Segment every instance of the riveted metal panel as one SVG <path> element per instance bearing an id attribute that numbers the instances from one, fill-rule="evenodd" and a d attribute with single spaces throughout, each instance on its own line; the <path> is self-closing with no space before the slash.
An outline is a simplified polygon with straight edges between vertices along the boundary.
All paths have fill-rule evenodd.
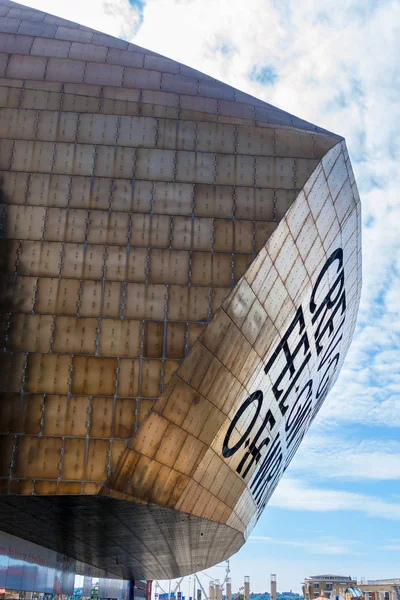
<path id="1" fill-rule="evenodd" d="M 17 110 L 4 108 L 0 110 L 0 134 L 2 138 L 11 139 L 24 139 L 28 140 L 34 138 L 35 134 L 37 115 L 35 112 L 21 109 Z"/>
<path id="2" fill-rule="evenodd" d="M 47 81 L 54 81 L 76 83 L 81 83 L 83 80 L 85 69 L 85 62 L 81 61 L 75 61 L 71 59 L 50 58 L 47 64 L 46 75 Z"/>
<path id="3" fill-rule="evenodd" d="M 35 38 L 30 48 L 30 54 L 36 56 L 41 56 L 62 58 L 66 58 L 70 55 L 71 43 L 65 41 L 48 39 L 44 38 Z"/>
<path id="4" fill-rule="evenodd" d="M 215 155 L 211 153 L 198 152 L 194 153 L 181 151 L 177 155 L 176 177 L 178 181 L 186 182 L 205 183 L 215 183 Z"/>

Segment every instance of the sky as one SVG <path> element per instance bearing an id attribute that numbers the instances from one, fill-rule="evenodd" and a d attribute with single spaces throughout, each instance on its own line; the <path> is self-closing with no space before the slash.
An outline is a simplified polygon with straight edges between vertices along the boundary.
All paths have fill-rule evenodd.
<path id="1" fill-rule="evenodd" d="M 373 579 L 400 576 L 400 168 L 400 68 L 400 0 L 133 0 L 67 0 L 25 0 L 26 4 L 128 40 L 189 65 L 346 138 L 363 206 L 363 292 L 354 340 L 337 383 L 312 426 L 246 545 L 230 560 L 234 590 L 243 584 L 243 575 L 250 575 L 252 592 L 269 590 L 269 573 L 277 573 L 278 589 L 299 591 L 305 576 L 326 572 Z M 210 576 L 223 578 L 224 568 L 213 568 Z"/>

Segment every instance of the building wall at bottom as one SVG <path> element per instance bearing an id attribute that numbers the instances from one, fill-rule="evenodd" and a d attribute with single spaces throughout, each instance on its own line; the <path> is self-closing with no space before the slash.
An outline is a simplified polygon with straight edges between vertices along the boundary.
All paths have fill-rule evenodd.
<path id="1" fill-rule="evenodd" d="M 83 585 L 79 595 L 90 598 L 94 582 L 98 580 L 98 598 L 112 598 L 116 600 L 131 600 L 139 597 L 147 600 L 149 586 L 151 598 L 151 587 L 146 580 L 131 581 L 122 579 L 118 579 L 107 573 L 77 561 L 65 555 L 7 533 L 0 531 L 0 597 L 14 597 L 16 591 L 33 592 L 65 596 L 74 594 L 74 586 L 76 573 L 83 574 Z"/>

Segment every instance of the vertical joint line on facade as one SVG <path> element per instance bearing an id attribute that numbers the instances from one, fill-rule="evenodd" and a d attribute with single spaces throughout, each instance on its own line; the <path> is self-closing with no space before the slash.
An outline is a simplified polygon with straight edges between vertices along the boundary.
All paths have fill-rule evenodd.
<path id="1" fill-rule="evenodd" d="M 194 148 L 194 151 L 197 152 L 198 150 L 198 144 L 199 138 L 198 140 L 199 128 L 199 123 L 200 122 L 196 121 L 195 130 Z"/>
<path id="2" fill-rule="evenodd" d="M 231 254 L 231 289 L 233 289 L 235 285 L 235 254 L 233 251 Z"/>
<path id="3" fill-rule="evenodd" d="M 98 113 L 102 113 L 103 109 L 104 91 L 103 85 L 100 89 L 99 98 L 99 102 Z"/>
<path id="4" fill-rule="evenodd" d="M 12 491 L 12 487 L 11 486 L 14 468 L 16 460 L 17 450 L 19 438 L 18 434 L 14 434 L 14 440 L 12 452 L 11 457 L 9 472 L 9 475 L 7 487 L 7 495 L 11 495 Z"/>
<path id="5" fill-rule="evenodd" d="M 78 142 L 80 125 L 81 121 L 80 120 L 80 113 L 78 113 L 76 123 L 75 133 L 75 137 L 74 141 L 76 145 Z"/>
<path id="6" fill-rule="evenodd" d="M 252 221 L 253 225 L 253 229 L 252 252 L 252 259 L 254 259 L 255 258 L 257 254 L 256 249 L 256 220 Z"/>
<path id="7" fill-rule="evenodd" d="M 312 158 L 315 159 L 316 157 L 316 150 L 315 139 L 314 135 L 311 136 L 312 142 Z"/>
<path id="8" fill-rule="evenodd" d="M 216 99 L 216 118 L 218 123 L 219 121 L 219 108 L 220 110 L 219 103 L 219 99 Z"/>
<path id="9" fill-rule="evenodd" d="M 277 155 L 277 140 L 276 129 L 274 129 L 273 136 L 273 147 L 274 157 L 278 156 Z"/>
<path id="10" fill-rule="evenodd" d="M 113 195 L 115 189 L 114 180 L 115 179 L 111 179 L 110 185 L 109 188 L 108 207 L 109 214 L 112 211 Z"/>
<path id="11" fill-rule="evenodd" d="M 95 355 L 98 356 L 99 354 L 99 349 L 101 330 L 101 317 L 98 317 L 97 320 L 96 334 L 95 345 Z"/>
<path id="12" fill-rule="evenodd" d="M 28 54 L 30 55 L 32 52 L 33 46 L 35 41 L 35 37 L 33 37 L 32 42 L 30 46 Z M 19 31 L 19 26 L 18 29 Z"/>
<path id="13" fill-rule="evenodd" d="M 127 282 L 125 281 L 123 282 L 122 283 L 121 297 L 120 306 L 120 319 L 122 320 L 124 319 L 124 315 L 126 300 L 126 292 Z"/>
<path id="14" fill-rule="evenodd" d="M 197 96 L 200 96 L 200 78 L 198 78 L 197 81 Z"/>
<path id="15" fill-rule="evenodd" d="M 97 156 L 97 147 L 95 144 L 92 156 L 92 161 L 91 180 L 91 186 L 93 185 L 95 173 Z"/>
<path id="16" fill-rule="evenodd" d="M 256 126 L 258 125 L 257 118 L 257 113 L 256 108 L 253 104 L 253 113 L 254 125 Z"/>
<path id="17" fill-rule="evenodd" d="M 22 84 L 19 95 L 18 106 L 19 109 L 22 108 L 22 104 L 24 96 L 25 90 L 26 81 L 24 80 L 22 83 Z"/>
<path id="18" fill-rule="evenodd" d="M 175 150 L 174 154 L 173 165 L 173 182 L 176 182 L 177 170 L 177 166 L 178 154 L 176 150 Z"/>
<path id="19" fill-rule="evenodd" d="M 296 158 L 294 158 L 293 161 L 293 183 L 294 191 L 296 191 L 297 187 L 297 165 Z"/>
<path id="20" fill-rule="evenodd" d="M 83 293 L 83 281 L 84 280 L 80 279 L 79 284 L 78 294 L 76 310 L 76 316 L 78 317 L 80 316 L 80 312 L 81 304 Z"/>
<path id="21" fill-rule="evenodd" d="M 4 71 L 5 75 L 6 77 L 7 75 L 8 69 L 10 60 L 12 55 L 11 53 L 8 53 L 5 67 Z"/>
<path id="22" fill-rule="evenodd" d="M 150 246 L 147 250 L 146 264 L 145 271 L 145 280 L 146 288 L 149 284 L 149 276 L 150 268 L 151 252 L 151 248 Z"/>
<path id="23" fill-rule="evenodd" d="M 275 188 L 273 191 L 273 219 L 276 223 L 277 219 L 277 193 Z"/>
<path id="24" fill-rule="evenodd" d="M 163 338 L 162 355 L 162 365 L 160 381 L 160 394 L 164 391 L 165 372 L 165 364 L 167 349 L 167 330 L 168 320 L 169 300 L 169 296 L 170 284 L 166 284 L 165 295 L 164 320 Z"/>
<path id="25" fill-rule="evenodd" d="M 119 382 L 120 362 L 120 357 L 117 357 L 116 362 L 114 389 L 112 409 L 111 422 L 111 434 L 109 442 L 108 458 L 107 465 L 107 477 L 111 474 L 111 470 L 112 454 L 112 446 L 113 440 L 116 436 L 115 431 L 115 425 L 116 407 L 118 391 Z"/>
<path id="26" fill-rule="evenodd" d="M 37 140 L 38 133 L 39 127 L 40 118 L 41 114 L 41 110 L 37 110 L 36 115 L 34 133 L 34 140 Z"/>
<path id="27" fill-rule="evenodd" d="M 93 396 L 90 396 L 89 399 L 86 428 L 85 438 L 84 461 L 84 466 L 88 464 L 89 451 L 90 435 L 91 423 L 92 425 L 93 408 L 92 404 L 93 400 Z M 81 486 L 81 493 L 83 493 L 84 485 L 84 481 L 82 481 Z"/>
<path id="28" fill-rule="evenodd" d="M 185 358 L 188 354 L 189 352 L 189 322 L 186 322 L 185 325 L 185 335 L 184 350 L 184 354 Z"/>
<path id="29" fill-rule="evenodd" d="M 214 153 L 213 170 L 213 184 L 216 185 L 217 183 L 217 153 Z"/>
<path id="30" fill-rule="evenodd" d="M 90 210 L 86 210 L 85 228 L 84 246 L 85 252 L 88 242 L 88 238 L 90 223 L 91 222 L 90 217 Z"/>
<path id="31" fill-rule="evenodd" d="M 232 199 L 232 213 L 233 243 L 232 261 L 231 268 L 231 288 L 233 288 L 235 283 L 235 260 L 236 238 L 236 198 L 237 200 L 236 191 L 236 186 L 233 186 Z"/>
<path id="32" fill-rule="evenodd" d="M 130 213 L 129 211 L 128 222 L 127 241 L 127 247 L 128 255 L 129 255 L 131 247 L 132 229 L 133 220 L 131 211 Z"/>
<path id="33" fill-rule="evenodd" d="M 158 148 L 159 134 L 159 128 L 160 122 L 158 118 L 157 117 L 156 121 L 155 142 L 155 148 Z"/>
<path id="34" fill-rule="evenodd" d="M 192 222 L 193 222 L 195 217 L 196 203 L 196 183 L 194 183 L 192 188 L 191 195 L 192 202 L 191 203 L 191 210 Z"/>
<path id="35" fill-rule="evenodd" d="M 145 332 L 145 321 L 141 319 L 141 332 L 140 345 L 139 366 L 138 389 L 138 395 L 141 396 L 142 387 L 143 365 L 144 346 Z M 138 428 L 138 400 L 136 397 L 136 406 L 135 415 L 134 428 L 134 432 L 136 432 Z"/>
<path id="36" fill-rule="evenodd" d="M 43 393 L 43 401 L 41 407 L 41 413 L 39 425 L 39 437 L 43 437 L 43 431 L 44 427 L 45 415 L 47 399 L 47 393 Z"/>
<path id="37" fill-rule="evenodd" d="M 19 403 L 19 414 L 23 414 L 24 397 L 25 391 L 25 386 L 27 378 L 27 370 L 28 354 L 26 351 L 25 355 L 21 381 L 21 387 Z M 10 464 L 9 476 L 8 487 L 8 494 L 12 493 L 11 492 L 11 480 L 12 480 L 15 463 L 19 436 L 15 434 L 13 448 Z"/>
<path id="38" fill-rule="evenodd" d="M 71 207 L 70 206 L 70 202 L 72 197 L 73 181 L 73 177 L 71 175 L 70 178 L 68 185 L 67 200 L 67 208 Z"/>
<path id="39" fill-rule="evenodd" d="M 116 123 L 115 136 L 115 151 L 117 150 L 119 138 L 121 121 L 121 116 L 118 116 L 117 119 Z"/>
<path id="40" fill-rule="evenodd" d="M 85 61 L 84 65 L 83 76 L 82 74 L 82 79 L 81 83 L 84 83 L 86 75 L 87 68 L 88 64 L 88 61 Z"/>
<path id="41" fill-rule="evenodd" d="M 31 177 L 32 177 L 31 173 L 29 173 L 27 179 L 27 181 L 25 191 L 25 205 L 26 205 L 30 202 L 28 202 L 30 195 Z"/>
<path id="42" fill-rule="evenodd" d="M 61 245 L 61 250 L 59 266 L 59 272 L 58 276 L 60 280 L 61 276 L 63 268 L 65 252 L 65 244 L 63 241 Z"/>
<path id="43" fill-rule="evenodd" d="M 155 183 L 153 180 L 151 188 L 150 205 L 150 216 L 152 216 L 154 212 L 155 194 Z"/>
<path id="44" fill-rule="evenodd" d="M 43 80 L 46 81 L 48 68 L 49 60 L 50 59 L 47 59 L 45 65 L 44 73 L 43 76 Z"/>
<path id="45" fill-rule="evenodd" d="M 140 88 L 139 97 L 137 111 L 138 112 L 138 116 L 140 116 L 142 115 L 142 111 L 143 95 L 143 90 L 141 89 Z"/>
<path id="46" fill-rule="evenodd" d="M 236 201 L 237 197 L 236 190 L 236 186 L 233 186 L 232 201 L 232 216 L 233 220 L 236 220 Z"/>
<path id="47" fill-rule="evenodd" d="M 39 241 L 43 242 L 45 241 L 44 238 L 46 230 L 48 214 L 49 207 L 44 207 L 44 213 L 43 220 L 41 228 L 41 240 Z"/>
<path id="48" fill-rule="evenodd" d="M 36 277 L 35 279 L 35 283 L 33 293 L 32 305 L 32 309 L 31 313 L 34 314 L 35 314 L 35 310 L 37 301 L 38 293 L 38 287 L 39 277 Z"/>
<path id="49" fill-rule="evenodd" d="M 210 322 L 212 317 L 212 303 L 213 289 L 211 285 L 209 288 L 208 305 L 207 318 L 208 322 Z"/>
<path id="50" fill-rule="evenodd" d="M 257 156 L 254 156 L 253 171 L 253 184 L 255 188 L 257 185 Z"/>
<path id="51" fill-rule="evenodd" d="M 196 186 L 195 182 L 192 186 L 191 195 L 191 220 L 190 243 L 190 248 L 193 249 L 194 247 L 195 223 L 195 219 L 196 199 Z M 189 264 L 190 276 L 189 280 L 191 283 L 192 267 L 192 262 L 191 264 L 192 257 L 189 253 Z"/>
<path id="52" fill-rule="evenodd" d="M 8 171 L 12 171 L 12 166 L 15 150 L 16 141 L 13 141 L 12 146 L 10 157 L 10 159 Z"/>
<path id="53" fill-rule="evenodd" d="M 56 315 L 53 315 L 51 330 L 50 340 L 50 344 L 49 353 L 52 353 L 53 351 L 53 347 L 54 339 L 56 324 Z"/>
<path id="54" fill-rule="evenodd" d="M 162 90 L 163 82 L 163 72 L 161 72 L 160 77 L 159 89 L 160 91 Z"/>
<path id="55" fill-rule="evenodd" d="M 126 68 L 127 67 L 123 66 L 122 76 L 121 83 L 121 87 L 124 87 L 124 80 L 125 78 Z"/>
<path id="56" fill-rule="evenodd" d="M 169 245 L 168 249 L 171 250 L 172 248 L 173 242 L 174 224 L 174 215 L 171 215 L 170 218 L 169 237 Z"/>
<path id="57" fill-rule="evenodd" d="M 54 171 L 54 167 L 56 159 L 57 149 L 57 145 L 55 142 L 53 145 L 52 159 L 51 162 L 51 166 L 50 170 L 52 174 Z"/>
<path id="58" fill-rule="evenodd" d="M 236 154 L 238 153 L 239 141 L 239 131 L 237 125 L 235 125 L 234 130 L 234 154 Z"/>
<path id="59" fill-rule="evenodd" d="M 16 279 L 18 275 L 18 271 L 20 262 L 20 258 L 22 249 L 22 240 L 19 240 L 18 242 L 18 246 L 16 256 L 15 264 L 14 279 Z"/>
<path id="60" fill-rule="evenodd" d="M 4 338 L 3 352 L 6 352 L 8 348 L 8 344 L 9 336 L 11 325 L 12 313 L 10 313 L 12 312 L 6 313 L 6 322 Z"/>
<path id="61" fill-rule="evenodd" d="M 189 257 L 188 276 L 188 287 L 190 290 L 192 283 L 192 278 L 193 260 L 193 251 L 191 248 L 189 251 Z"/>
<path id="62" fill-rule="evenodd" d="M 134 180 L 136 175 L 137 159 L 137 150 L 135 147 L 134 151 L 133 160 L 132 170 L 131 179 Z M 134 185 L 134 181 L 132 181 L 133 187 Z"/>
<path id="63" fill-rule="evenodd" d="M 65 88 L 64 83 L 62 83 L 60 90 L 60 98 L 58 111 L 59 109 L 60 113 L 63 109 L 64 104 Z"/>

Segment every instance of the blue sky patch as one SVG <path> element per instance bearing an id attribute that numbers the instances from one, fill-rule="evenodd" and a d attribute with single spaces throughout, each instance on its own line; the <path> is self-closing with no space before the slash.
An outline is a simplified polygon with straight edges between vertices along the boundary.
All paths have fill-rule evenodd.
<path id="1" fill-rule="evenodd" d="M 144 9 L 146 2 L 145 0 L 129 0 L 129 4 L 133 7 L 136 8 L 139 18 L 138 23 L 135 25 L 133 33 L 135 35 L 138 31 L 143 22 L 144 16 Z"/>
<path id="2" fill-rule="evenodd" d="M 254 66 L 249 75 L 250 81 L 255 81 L 261 84 L 266 85 L 274 85 L 278 79 L 278 75 L 274 67 L 267 65 L 262 67 Z"/>

